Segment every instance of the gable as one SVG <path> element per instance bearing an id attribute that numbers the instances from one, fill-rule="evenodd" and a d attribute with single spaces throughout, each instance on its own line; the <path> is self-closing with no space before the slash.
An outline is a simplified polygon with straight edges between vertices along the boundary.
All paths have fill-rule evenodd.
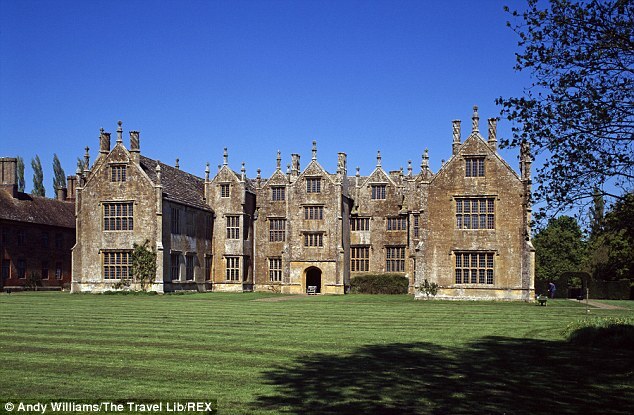
<path id="1" fill-rule="evenodd" d="M 387 184 L 391 186 L 396 187 L 397 185 L 391 177 L 378 165 L 371 174 L 364 179 L 366 180 L 362 182 L 362 187 L 368 186 L 372 184 Z"/>
<path id="2" fill-rule="evenodd" d="M 329 180 L 331 184 L 334 184 L 331 175 L 325 171 L 325 170 L 316 160 L 312 160 L 300 175 L 299 174 L 298 180 L 307 177 L 320 177 L 325 178 Z"/>

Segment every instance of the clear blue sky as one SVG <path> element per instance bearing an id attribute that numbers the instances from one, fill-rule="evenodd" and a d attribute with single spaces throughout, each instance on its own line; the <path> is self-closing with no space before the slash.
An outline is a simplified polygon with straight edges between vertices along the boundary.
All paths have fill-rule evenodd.
<path id="1" fill-rule="evenodd" d="M 141 131 L 141 153 L 172 165 L 179 156 L 181 168 L 202 177 L 208 160 L 214 173 L 225 146 L 229 148 L 229 163 L 236 171 L 245 160 L 249 177 L 254 177 L 258 167 L 267 178 L 275 168 L 276 150 L 282 150 L 283 166 L 290 162 L 290 153 L 301 153 L 303 168 L 310 160 L 312 139 L 318 141 L 318 161 L 333 173 L 339 150 L 348 153 L 348 173 L 353 176 L 358 165 L 363 176 L 370 173 L 376 162 L 376 150 L 381 150 L 385 170 L 397 170 L 411 159 L 417 173 L 423 150 L 428 147 L 434 172 L 451 153 L 451 119 L 463 119 L 463 139 L 469 134 L 473 104 L 480 106 L 481 130 L 486 136 L 486 118 L 500 115 L 494 101 L 497 96 L 518 95 L 528 83 L 527 74 L 513 72 L 517 37 L 505 24 L 510 16 L 503 11 L 504 1 L 194 1 L 126 1 L 0 0 L 0 156 L 21 156 L 25 159 L 27 192 L 32 188 L 31 158 L 38 154 L 43 162 L 47 195 L 52 195 L 52 157 L 57 153 L 67 174 L 72 174 L 87 144 L 93 161 L 97 155 L 99 127 L 111 132 L 114 146 L 117 120 L 122 120 L 126 147 L 129 129 Z M 513 168 L 517 169 L 517 149 L 502 153 Z M 498 134 L 509 137 L 511 125 L 501 119 Z"/>

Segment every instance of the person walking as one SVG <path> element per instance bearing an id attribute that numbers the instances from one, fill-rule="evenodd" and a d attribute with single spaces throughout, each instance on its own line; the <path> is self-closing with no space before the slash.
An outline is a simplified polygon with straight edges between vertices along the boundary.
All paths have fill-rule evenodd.
<path id="1" fill-rule="evenodd" d="M 551 299 L 554 299 L 554 295 L 555 295 L 556 288 L 555 284 L 551 281 L 550 283 L 549 281 L 549 285 L 548 289 L 550 296 Z"/>

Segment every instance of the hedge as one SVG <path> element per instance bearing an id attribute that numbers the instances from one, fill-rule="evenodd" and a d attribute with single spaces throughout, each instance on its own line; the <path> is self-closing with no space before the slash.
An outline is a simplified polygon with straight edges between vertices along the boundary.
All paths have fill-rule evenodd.
<path id="1" fill-rule="evenodd" d="M 408 294 L 409 279 L 402 274 L 392 274 L 384 273 L 382 274 L 370 274 L 355 276 L 351 278 L 350 289 L 352 293 L 369 294 Z"/>

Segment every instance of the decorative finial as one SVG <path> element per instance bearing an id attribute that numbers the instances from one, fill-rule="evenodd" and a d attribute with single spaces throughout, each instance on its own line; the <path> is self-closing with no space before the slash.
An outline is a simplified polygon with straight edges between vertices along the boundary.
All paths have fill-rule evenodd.
<path id="1" fill-rule="evenodd" d="M 479 131 L 479 125 L 478 106 L 476 105 L 475 104 L 473 108 L 472 125 L 472 132 Z"/>
<path id="2" fill-rule="evenodd" d="M 155 170 L 157 178 L 157 181 L 160 185 L 161 179 L 161 171 L 160 162 L 161 161 L 157 160 L 157 164 Z"/>
<path id="3" fill-rule="evenodd" d="M 175 168 L 178 169 L 180 169 L 179 162 L 179 158 L 176 158 L 175 164 Z"/>
<path id="4" fill-rule="evenodd" d="M 312 160 L 316 160 L 317 158 L 317 142 L 315 140 L 311 143 L 313 144 L 312 151 Z"/>
<path id="5" fill-rule="evenodd" d="M 205 178 L 208 182 L 209 178 L 210 172 L 210 167 L 209 169 L 210 163 L 208 162 L 206 163 L 205 174 Z"/>
<path id="6" fill-rule="evenodd" d="M 286 170 L 287 175 L 290 175 L 291 173 L 291 164 L 287 164 L 287 172 Z"/>
<path id="7" fill-rule="evenodd" d="M 261 170 L 259 167 L 257 170 L 257 178 L 258 180 L 261 179 Z"/>
<path id="8" fill-rule="evenodd" d="M 356 177 L 360 177 L 360 168 L 358 165 L 356 168 Z"/>
<path id="9" fill-rule="evenodd" d="M 88 170 L 90 166 L 89 161 L 90 161 L 89 148 L 88 146 L 85 147 L 84 164 L 84 170 Z"/>
<path id="10" fill-rule="evenodd" d="M 377 162 L 376 167 L 380 167 L 382 162 L 382 159 L 380 150 L 378 151 L 377 152 Z"/>
<path id="11" fill-rule="evenodd" d="M 245 162 L 242 162 L 241 165 L 241 179 L 244 181 L 246 178 L 246 173 Z"/>
<path id="12" fill-rule="evenodd" d="M 277 170 L 280 170 L 281 168 L 281 152 L 279 149 L 277 152 L 276 166 Z"/>
<path id="13" fill-rule="evenodd" d="M 428 167 L 428 162 L 429 158 L 428 153 L 428 149 L 426 148 L 422 157 L 422 160 L 421 169 L 427 169 Z"/>
<path id="14" fill-rule="evenodd" d="M 227 147 L 224 148 L 223 157 L 223 164 L 224 166 L 228 165 L 228 152 Z"/>
<path id="15" fill-rule="evenodd" d="M 118 121 L 117 136 L 117 143 L 122 143 L 122 131 L 123 133 L 122 125 L 122 121 Z"/>
<path id="16" fill-rule="evenodd" d="M 412 170 L 413 172 L 412 165 L 412 160 L 408 160 L 408 176 L 412 176 Z"/>
<path id="17" fill-rule="evenodd" d="M 403 168 L 404 167 L 400 166 L 399 171 L 399 175 L 402 176 L 403 176 Z"/>
<path id="18" fill-rule="evenodd" d="M 82 172 L 81 168 L 78 166 L 76 170 L 76 176 L 81 176 Z"/>

